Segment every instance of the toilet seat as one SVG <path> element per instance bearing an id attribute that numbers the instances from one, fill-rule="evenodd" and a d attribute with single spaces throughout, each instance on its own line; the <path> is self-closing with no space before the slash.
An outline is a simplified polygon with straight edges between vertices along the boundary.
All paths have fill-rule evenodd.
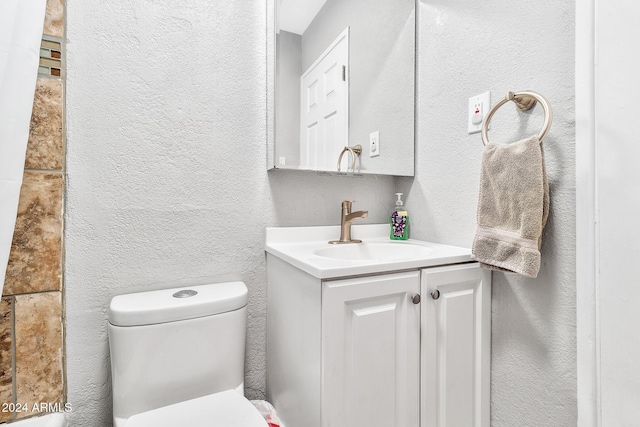
<path id="1" fill-rule="evenodd" d="M 124 427 L 173 427 L 178 426 L 201 427 L 221 426 L 230 427 L 266 427 L 267 423 L 254 406 L 243 396 L 234 390 L 229 390 L 178 403 L 134 415 L 127 420 Z"/>

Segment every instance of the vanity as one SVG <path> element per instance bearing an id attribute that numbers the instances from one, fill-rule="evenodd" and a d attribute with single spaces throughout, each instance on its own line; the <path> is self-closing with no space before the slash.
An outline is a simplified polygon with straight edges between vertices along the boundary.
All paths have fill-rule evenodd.
<path id="1" fill-rule="evenodd" d="M 365 211 L 354 213 L 344 201 L 342 226 L 320 227 L 266 228 L 267 286 L 267 399 L 273 403 L 286 427 L 489 427 L 491 275 L 472 260 L 468 249 L 417 241 L 389 241 L 389 225 L 350 225 L 350 219 L 367 216 Z M 370 3 L 356 0 L 329 0 L 317 2 L 267 0 L 267 170 L 313 171 L 320 174 L 413 176 L 415 164 L 416 0 L 377 1 L 374 8 Z"/>
<path id="2" fill-rule="evenodd" d="M 353 225 L 352 234 L 363 243 L 331 245 L 327 242 L 340 234 L 340 226 L 266 228 L 266 247 L 268 286 L 267 305 L 267 398 L 274 406 L 286 427 L 352 427 L 376 426 L 415 427 L 489 427 L 491 284 L 491 275 L 472 260 L 468 249 L 413 240 L 390 241 L 388 224 Z"/>

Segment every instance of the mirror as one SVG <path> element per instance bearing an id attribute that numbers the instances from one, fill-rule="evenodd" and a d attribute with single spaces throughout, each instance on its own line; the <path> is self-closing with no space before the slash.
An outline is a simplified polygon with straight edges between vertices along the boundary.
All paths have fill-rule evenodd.
<path id="1" fill-rule="evenodd" d="M 325 172 L 414 176 L 415 38 L 415 0 L 274 0 L 275 13 L 270 40 L 268 70 L 268 120 L 269 132 L 268 168 L 321 171 Z M 346 146 L 353 147 L 360 145 L 361 155 L 353 157 L 353 150 L 345 150 L 338 171 L 338 159 Z"/>

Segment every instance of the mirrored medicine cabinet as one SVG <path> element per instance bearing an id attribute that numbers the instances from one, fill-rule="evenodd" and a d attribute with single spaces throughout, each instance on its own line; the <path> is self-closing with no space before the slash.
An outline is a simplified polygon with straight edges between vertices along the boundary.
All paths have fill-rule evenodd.
<path id="1" fill-rule="evenodd" d="M 416 0 L 268 0 L 267 87 L 268 169 L 301 170 L 348 174 L 372 174 L 402 176 L 414 176 L 414 141 Z M 344 151 L 340 165 L 338 160 L 345 147 L 361 146 L 361 154 L 353 160 L 351 150 Z"/>

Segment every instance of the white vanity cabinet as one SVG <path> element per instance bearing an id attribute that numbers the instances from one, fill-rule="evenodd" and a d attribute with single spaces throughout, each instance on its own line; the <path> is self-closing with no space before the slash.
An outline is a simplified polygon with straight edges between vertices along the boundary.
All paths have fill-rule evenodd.
<path id="1" fill-rule="evenodd" d="M 323 397 L 322 426 L 388 426 L 419 427 L 420 315 L 420 275 L 417 271 L 322 282 L 322 311 Z"/>
<path id="2" fill-rule="evenodd" d="M 267 252 L 268 291 L 267 299 L 267 399 L 272 402 L 286 427 L 489 427 L 490 274 L 480 269 L 477 263 L 465 263 L 441 267 L 419 268 L 348 277 L 318 278 Z"/>

